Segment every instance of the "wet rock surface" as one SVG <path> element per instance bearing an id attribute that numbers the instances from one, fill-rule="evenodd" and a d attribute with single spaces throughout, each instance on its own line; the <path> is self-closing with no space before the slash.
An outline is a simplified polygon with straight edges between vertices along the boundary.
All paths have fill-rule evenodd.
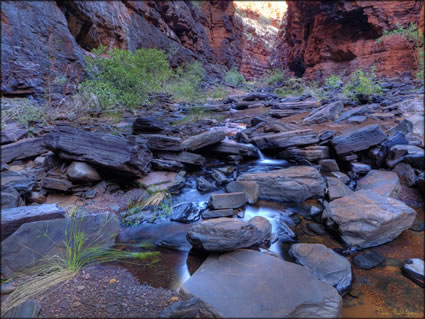
<path id="1" fill-rule="evenodd" d="M 259 252 L 244 249 L 220 255 L 211 255 L 182 287 L 180 293 L 189 296 L 193 295 L 212 307 L 221 317 L 292 317 L 296 316 L 335 317 L 340 316 L 342 304 L 341 298 L 333 287 L 328 284 L 315 279 L 308 270 L 302 267 Z M 210 289 L 204 289 L 206 283 Z M 245 307 L 247 303 L 253 307 Z M 267 269 L 266 273 L 262 269 Z"/>
<path id="2" fill-rule="evenodd" d="M 353 258 L 353 262 L 356 267 L 363 269 L 371 269 L 381 264 L 385 261 L 385 257 L 380 255 L 379 254 L 372 251 L 371 251 L 357 255 Z"/>

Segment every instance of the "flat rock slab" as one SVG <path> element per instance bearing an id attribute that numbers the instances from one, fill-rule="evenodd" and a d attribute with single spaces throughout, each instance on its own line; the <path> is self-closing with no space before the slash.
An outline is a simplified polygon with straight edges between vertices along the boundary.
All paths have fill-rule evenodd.
<path id="1" fill-rule="evenodd" d="M 215 218 L 226 217 L 232 217 L 233 213 L 233 209 L 221 209 L 219 210 L 210 210 L 206 211 L 202 214 L 202 218 L 205 219 Z"/>
<path id="2" fill-rule="evenodd" d="M 133 126 L 133 134 L 147 133 L 150 134 L 154 133 L 158 133 L 162 131 L 168 131 L 172 129 L 172 127 L 167 123 L 158 118 L 154 117 L 139 117 L 134 121 Z"/>
<path id="3" fill-rule="evenodd" d="M 195 135 L 187 138 L 182 142 L 182 146 L 184 150 L 193 151 L 203 148 L 210 145 L 218 143 L 223 140 L 226 136 L 225 130 L 220 129 L 212 129 L 197 135 Z"/>
<path id="4" fill-rule="evenodd" d="M 414 258 L 407 260 L 406 264 L 404 264 L 402 268 L 402 272 L 409 278 L 416 283 L 422 287 L 425 287 L 424 266 L 424 261 L 421 259 L 417 258 Z"/>
<path id="5" fill-rule="evenodd" d="M 136 141 L 141 144 L 146 144 L 148 148 L 152 150 L 175 151 L 182 151 L 183 149 L 182 144 L 182 139 L 178 137 L 169 136 L 161 134 L 140 134 L 136 136 Z"/>
<path id="6" fill-rule="evenodd" d="M 76 128 L 65 126 L 61 126 L 45 136 L 45 144 L 47 148 L 58 154 L 61 158 L 71 160 L 76 160 L 90 163 L 97 166 L 114 170 L 130 176 L 144 176 L 150 169 L 150 163 L 152 159 L 152 154 L 145 146 L 131 142 L 124 138 L 113 135 L 89 132 Z"/>
<path id="7" fill-rule="evenodd" d="M 18 160 L 37 156 L 48 151 L 44 146 L 43 138 L 27 138 L 17 142 L 1 146 L 1 163 L 8 163 L 14 160 Z"/>
<path id="8" fill-rule="evenodd" d="M 317 143 L 319 140 L 315 131 L 309 129 L 305 130 L 299 130 L 280 133 L 269 134 L 258 136 L 253 137 L 252 140 L 258 148 L 262 149 L 266 149 L 285 148 L 292 146 L 307 145 Z"/>
<path id="9" fill-rule="evenodd" d="M 365 150 L 372 146 L 379 144 L 387 138 L 386 134 L 382 130 L 379 125 L 370 125 L 341 135 L 333 138 L 332 140 L 332 144 L 335 150 L 338 155 L 343 154 Z"/>
<path id="10" fill-rule="evenodd" d="M 236 219 L 223 217 L 214 219 L 207 220 L 195 226 L 188 232 L 187 237 L 188 241 L 196 248 L 208 251 L 214 251 L 219 252 L 235 250 L 241 248 L 248 248 L 254 246 L 258 246 L 265 242 L 270 241 L 272 226 L 268 220 L 260 216 L 256 216 L 248 221 L 248 222 Z"/>
<path id="11" fill-rule="evenodd" d="M 398 198 L 401 188 L 400 181 L 398 176 L 395 172 L 389 171 L 384 171 L 372 170 L 364 177 L 358 181 L 357 186 L 357 190 L 369 190 L 379 194 L 383 196 L 388 197 Z"/>
<path id="12" fill-rule="evenodd" d="M 166 190 L 176 184 L 177 180 L 178 174 L 174 172 L 162 171 L 152 171 L 144 177 L 137 180 L 138 183 L 146 187 L 153 187 L 153 190 Z"/>
<path id="13" fill-rule="evenodd" d="M 309 115 L 303 120 L 303 124 L 307 125 L 312 124 L 317 124 L 326 122 L 331 121 L 335 121 L 344 108 L 344 104 L 340 101 L 337 101 L 332 103 L 324 105 L 316 109 L 313 109 Z"/>
<path id="14" fill-rule="evenodd" d="M 303 148 L 298 148 L 294 147 L 288 148 L 283 151 L 279 153 L 279 157 L 283 159 L 288 159 L 301 160 L 305 159 L 309 161 L 316 161 L 330 157 L 329 156 L 329 150 L 327 146 L 323 146 L 313 145 L 315 146 L 310 146 Z"/>
<path id="15" fill-rule="evenodd" d="M 14 307 L 7 312 L 4 316 L 4 318 L 37 318 L 41 310 L 41 306 L 39 301 L 35 300 L 28 300 Z"/>
<path id="16" fill-rule="evenodd" d="M 118 219 L 114 214 L 108 213 L 103 213 L 94 215 L 87 215 L 82 218 L 78 217 L 75 219 L 67 218 L 63 218 L 44 221 L 37 221 L 23 224 L 11 235 L 1 242 L 1 272 L 6 278 L 10 278 L 18 273 L 29 269 L 34 266 L 42 265 L 45 261 L 45 259 L 56 255 L 61 256 L 66 256 L 66 249 L 63 241 L 70 239 L 69 235 L 64 235 L 66 230 L 70 234 L 73 227 L 77 227 L 86 237 L 83 247 L 99 247 L 100 250 L 109 248 L 114 245 L 116 236 L 119 232 L 120 228 L 120 223 Z"/>
<path id="17" fill-rule="evenodd" d="M 393 240 L 401 234 L 401 232 L 412 226 L 416 216 L 416 212 L 402 202 L 390 197 L 386 197 L 369 190 L 360 190 L 352 194 L 335 200 L 330 203 L 324 213 L 326 215 L 328 226 L 338 225 L 338 229 L 343 240 L 348 244 L 353 247 L 362 249 L 380 245 Z"/>
<path id="18" fill-rule="evenodd" d="M 260 191 L 259 199 L 261 199 L 288 202 L 301 202 L 313 197 L 324 197 L 325 183 L 321 175 L 315 168 L 308 166 L 295 166 L 285 169 L 274 170 L 267 172 L 249 173 L 241 175 L 238 179 L 238 181 L 255 181 L 259 185 Z"/>
<path id="19" fill-rule="evenodd" d="M 252 250 L 241 249 L 230 253 L 210 255 L 202 265 L 180 289 L 181 294 L 188 297 L 195 296 L 213 308 L 223 318 L 292 318 L 297 317 L 336 318 L 341 316 L 342 300 L 336 289 L 327 283 L 317 280 L 306 268 L 263 253 Z"/>
<path id="20" fill-rule="evenodd" d="M 186 164 L 201 166 L 203 165 L 205 161 L 204 157 L 198 154 L 183 151 L 183 152 L 176 153 L 168 152 L 163 152 L 159 153 L 159 157 L 163 159 L 180 162 Z"/>
<path id="21" fill-rule="evenodd" d="M 329 200 L 332 201 L 339 198 L 343 197 L 347 195 L 351 195 L 353 192 L 349 187 L 344 184 L 341 180 L 335 177 L 327 177 L 328 193 Z"/>
<path id="22" fill-rule="evenodd" d="M 321 244 L 307 244 L 301 243 L 292 245 L 289 252 L 297 261 L 300 264 L 308 268 L 316 279 L 326 282 L 335 287 L 341 295 L 348 290 L 351 285 L 353 279 L 352 276 L 351 264 L 346 258 L 336 253 L 332 250 Z"/>
<path id="23" fill-rule="evenodd" d="M 258 184 L 254 181 L 233 181 L 229 183 L 225 186 L 225 188 L 226 192 L 230 193 L 235 192 L 243 192 L 246 194 L 248 203 L 253 206 L 258 200 L 259 194 L 259 188 Z"/>
<path id="24" fill-rule="evenodd" d="M 64 218 L 65 212 L 61 207 L 59 207 L 55 204 L 42 204 L 44 205 L 28 206 L 24 206 L 6 209 L 1 209 L 1 239 L 2 241 L 8 237 L 12 234 L 23 224 L 31 222 L 54 219 Z"/>
<path id="25" fill-rule="evenodd" d="M 211 152 L 215 152 L 225 154 L 229 154 L 246 156 L 247 157 L 258 158 L 258 153 L 256 148 L 253 144 L 238 143 L 231 141 L 222 141 L 219 143 L 211 147 Z"/>
<path id="26" fill-rule="evenodd" d="M 247 197 L 245 193 L 243 192 L 233 192 L 235 193 L 215 194 L 211 194 L 208 204 L 211 208 L 216 209 L 239 208 L 246 204 L 247 202 Z"/>

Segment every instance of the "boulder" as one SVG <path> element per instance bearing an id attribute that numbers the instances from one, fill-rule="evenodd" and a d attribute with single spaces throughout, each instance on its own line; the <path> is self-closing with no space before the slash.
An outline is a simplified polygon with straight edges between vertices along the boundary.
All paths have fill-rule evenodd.
<path id="1" fill-rule="evenodd" d="M 248 157 L 257 158 L 258 158 L 258 154 L 257 150 L 255 146 L 251 144 L 239 143 L 232 141 L 228 140 L 230 141 L 225 140 L 220 142 L 216 145 L 211 147 L 211 152 L 215 153 L 228 154 L 240 155 Z"/>
<path id="2" fill-rule="evenodd" d="M 4 314 L 4 318 L 38 318 L 38 316 L 41 310 L 41 306 L 39 301 L 35 300 L 27 300 L 15 306 L 8 311 Z"/>
<path id="3" fill-rule="evenodd" d="M 185 180 L 184 175 L 184 171 L 178 174 L 176 172 L 158 171 L 152 171 L 144 177 L 137 179 L 136 183 L 137 182 L 145 187 L 149 187 L 153 190 L 175 190 L 184 187 Z"/>
<path id="4" fill-rule="evenodd" d="M 233 181 L 229 183 L 225 186 L 225 188 L 226 192 L 230 193 L 239 192 L 243 192 L 246 194 L 248 203 L 253 206 L 257 201 L 259 196 L 259 188 L 258 184 L 254 181 Z"/>
<path id="5" fill-rule="evenodd" d="M 218 143 L 223 140 L 226 136 L 225 130 L 214 128 L 200 134 L 188 137 L 182 143 L 183 150 L 194 151 L 205 147 L 214 144 Z"/>
<path id="6" fill-rule="evenodd" d="M 281 242 L 295 242 L 296 240 L 296 236 L 294 232 L 292 230 L 286 223 L 287 219 L 285 218 L 279 218 L 279 220 L 277 224 L 277 232 L 278 240 Z M 291 222 L 293 223 L 292 219 Z"/>
<path id="7" fill-rule="evenodd" d="M 292 147 L 286 149 L 279 153 L 279 158 L 285 159 L 304 160 L 313 161 L 317 161 L 329 157 L 329 151 L 327 146 L 313 145 L 315 146 L 309 146 L 304 148 L 300 148 Z"/>
<path id="8" fill-rule="evenodd" d="M 335 177 L 327 177 L 328 193 L 329 200 L 332 201 L 339 198 L 343 197 L 347 195 L 351 195 L 353 192 L 349 187 L 344 184 L 341 180 Z"/>
<path id="9" fill-rule="evenodd" d="M 87 163 L 74 161 L 70 165 L 67 170 L 67 175 L 70 180 L 74 182 L 96 182 L 101 180 L 101 178 L 97 170 L 88 164 Z"/>
<path id="10" fill-rule="evenodd" d="M 392 171 L 396 173 L 397 174 L 399 178 L 401 183 L 409 187 L 415 186 L 416 182 L 416 175 L 414 169 L 409 164 L 405 163 L 398 163 Z"/>
<path id="11" fill-rule="evenodd" d="M 211 208 L 216 209 L 239 208 L 243 206 L 247 203 L 247 195 L 243 192 L 233 192 L 235 193 L 215 194 L 211 194 L 208 204 Z"/>
<path id="12" fill-rule="evenodd" d="M 184 165 L 176 161 L 171 160 L 157 159 L 152 159 L 151 164 L 152 162 L 152 167 L 157 170 L 177 171 L 180 171 L 184 169 Z"/>
<path id="13" fill-rule="evenodd" d="M 402 202 L 390 197 L 386 197 L 369 190 L 360 190 L 352 194 L 335 200 L 330 203 L 324 213 L 324 217 L 326 217 L 328 226 L 337 226 L 342 239 L 348 244 L 353 247 L 362 249 L 380 245 L 393 240 L 397 237 L 405 230 L 412 226 L 416 216 L 416 212 Z"/>
<path id="14" fill-rule="evenodd" d="M 226 318 L 269 318 L 273 317 L 280 318 L 308 317 L 321 318 L 333 318 L 341 316 L 342 300 L 336 289 L 327 283 L 317 280 L 306 268 L 254 250 L 241 249 L 237 251 L 218 255 L 210 255 L 190 279 L 186 281 L 180 289 L 180 293 L 188 298 L 194 296 L 200 299 L 205 303 L 212 307 L 219 316 Z"/>
<path id="15" fill-rule="evenodd" d="M 11 187 L 7 187 L 3 188 L 2 186 L 1 192 L 1 196 L 0 200 L 1 204 L 1 209 L 4 210 L 4 209 L 16 207 L 24 205 L 24 203 L 19 193 L 15 188 Z"/>
<path id="16" fill-rule="evenodd" d="M 185 203 L 181 203 L 176 205 L 172 207 L 172 211 L 170 219 L 173 221 L 184 223 L 191 223 L 196 221 L 200 219 L 201 214 L 202 210 L 200 206 L 195 203 L 189 202 Z"/>
<path id="17" fill-rule="evenodd" d="M 24 174 L 18 172 L 10 171 L 1 171 L 1 186 L 2 190 L 8 188 L 13 188 L 17 191 L 22 195 L 29 195 L 33 188 L 36 183 L 36 179 L 35 176 L 28 176 Z"/>
<path id="18" fill-rule="evenodd" d="M 159 318 L 221 318 L 221 316 L 217 314 L 213 308 L 207 304 L 203 302 L 198 298 L 193 297 L 186 300 L 175 302 L 165 309 L 160 313 Z"/>
<path id="19" fill-rule="evenodd" d="M 300 264 L 308 268 L 316 279 L 326 282 L 335 287 L 341 295 L 349 289 L 353 280 L 351 266 L 350 262 L 344 257 L 336 253 L 332 250 L 321 244 L 307 244 L 301 243 L 292 245 L 289 252 L 296 260 Z"/>
<path id="20" fill-rule="evenodd" d="M 419 169 L 425 169 L 425 152 L 422 148 L 412 145 L 395 145 L 390 148 L 387 155 L 386 164 L 390 167 L 394 167 L 398 163 L 402 161 L 409 163 L 413 167 Z"/>
<path id="21" fill-rule="evenodd" d="M 221 172 L 221 171 L 214 169 L 213 169 L 210 174 L 212 178 L 216 181 L 217 185 L 221 186 L 227 184 L 228 182 L 228 180 L 224 173 Z"/>
<path id="22" fill-rule="evenodd" d="M 319 140 L 315 131 L 308 129 L 306 130 L 299 130 L 279 133 L 271 134 L 267 134 L 259 136 L 253 137 L 252 140 L 258 148 L 262 149 L 266 149 L 285 148 L 292 146 L 307 145 L 317 143 Z"/>
<path id="23" fill-rule="evenodd" d="M 14 143 L 9 144 L 1 146 L 1 163 L 8 163 L 14 160 L 18 160 L 25 159 L 31 157 L 35 157 L 48 151 L 44 146 L 43 142 L 43 138 L 26 138 Z"/>
<path id="24" fill-rule="evenodd" d="M 1 209 L 1 239 L 2 241 L 8 237 L 16 231 L 22 224 L 31 222 L 47 220 L 53 219 L 64 218 L 65 211 L 61 208 L 54 204 L 44 204 L 42 205 L 28 206 L 24 206 L 6 209 Z"/>
<path id="25" fill-rule="evenodd" d="M 302 202 L 309 198 L 316 197 L 324 197 L 325 183 L 321 175 L 315 168 L 308 166 L 294 166 L 289 168 L 269 171 L 268 172 L 248 173 L 241 175 L 238 179 L 238 181 L 255 181 L 259 185 L 260 193 L 259 197 L 260 199 L 290 202 Z"/>
<path id="26" fill-rule="evenodd" d="M 143 145 L 133 143 L 124 138 L 108 134 L 89 132 L 77 128 L 65 126 L 59 126 L 50 133 L 46 135 L 44 140 L 46 148 L 54 152 L 64 159 L 81 161 L 105 168 L 121 172 L 121 174 L 133 177 L 145 175 L 150 169 L 150 164 L 152 157 L 152 153 Z"/>
<path id="27" fill-rule="evenodd" d="M 385 134 L 381 129 L 379 125 L 370 125 L 341 135 L 333 138 L 332 140 L 332 144 L 337 154 L 345 154 L 351 152 L 355 152 L 368 149 L 370 147 L 378 144 L 385 140 L 387 136 Z"/>
<path id="28" fill-rule="evenodd" d="M 377 193 L 386 197 L 391 197 L 398 198 L 401 188 L 400 181 L 398 175 L 394 172 L 388 171 L 384 171 L 372 170 L 364 177 L 357 182 L 357 190 L 369 190 Z"/>
<path id="29" fill-rule="evenodd" d="M 414 258 L 407 260 L 406 264 L 403 265 L 402 269 L 402 273 L 412 280 L 413 281 L 422 287 L 425 287 L 424 280 L 425 282 L 424 269 L 424 261 L 421 259 L 417 258 Z"/>
<path id="30" fill-rule="evenodd" d="M 370 165 L 358 162 L 352 162 L 351 165 L 351 171 L 355 173 L 357 175 L 363 175 L 368 173 L 372 169 Z"/>
<path id="31" fill-rule="evenodd" d="M 322 123 L 330 121 L 335 121 L 344 108 L 344 104 L 340 101 L 337 101 L 332 103 L 324 105 L 316 109 L 313 109 L 307 117 L 303 120 L 303 124 L 305 125 L 316 124 Z"/>
<path id="32" fill-rule="evenodd" d="M 337 163 L 334 159 L 324 159 L 319 161 L 319 164 L 321 168 L 324 172 L 338 172 L 340 171 L 339 167 Z"/>
<path id="33" fill-rule="evenodd" d="M 70 191 L 72 189 L 73 185 L 71 182 L 66 179 L 62 178 L 50 177 L 45 177 L 42 182 L 42 187 L 46 189 L 56 190 L 66 192 Z"/>
<path id="34" fill-rule="evenodd" d="M 257 216 L 248 221 L 248 222 L 236 219 L 223 217 L 204 221 L 194 227 L 188 232 L 187 237 L 188 241 L 196 248 L 208 251 L 214 251 L 219 252 L 235 250 L 241 248 L 247 248 L 255 246 L 259 246 L 263 243 L 270 241 L 271 237 L 271 231 L 272 227 L 269 221 L 263 217 Z"/>
<path id="35" fill-rule="evenodd" d="M 205 192 L 211 192 L 217 190 L 217 187 L 212 183 L 202 176 L 198 177 L 197 176 L 196 183 L 197 189 L 201 192 L 207 193 Z"/>
<path id="36" fill-rule="evenodd" d="M 396 126 L 393 127 L 385 133 L 391 136 L 396 133 L 399 132 L 403 132 L 401 133 L 407 134 L 411 133 L 413 130 L 413 125 L 409 120 L 405 119 L 401 120 Z"/>
<path id="37" fill-rule="evenodd" d="M 24 137 L 28 132 L 28 130 L 24 128 L 21 128 L 17 125 L 13 123 L 6 126 L 6 128 L 2 128 L 1 132 L 0 133 L 0 142 L 3 146 L 3 144 L 7 144 L 15 142 Z"/>
<path id="38" fill-rule="evenodd" d="M 8 278 L 33 266 L 43 265 L 47 258 L 54 256 L 66 256 L 66 249 L 64 243 L 72 240 L 73 229 L 77 228 L 80 232 L 85 234 L 85 241 L 83 247 L 98 247 L 99 250 L 108 249 L 113 246 L 115 242 L 115 238 L 119 231 L 120 223 L 116 216 L 108 212 L 94 215 L 85 215 L 84 217 L 70 218 L 64 218 L 41 221 L 37 221 L 23 224 L 11 235 L 1 242 L 1 256 L 2 260 L 1 269 L 1 274 Z"/>

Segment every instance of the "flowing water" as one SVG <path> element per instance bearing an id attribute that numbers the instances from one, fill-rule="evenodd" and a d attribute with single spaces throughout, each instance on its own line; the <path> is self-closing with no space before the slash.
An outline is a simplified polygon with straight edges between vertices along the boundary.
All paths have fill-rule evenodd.
<path id="1" fill-rule="evenodd" d="M 400 268 L 408 258 L 423 256 L 424 242 L 423 232 L 415 232 L 408 230 L 388 244 L 370 249 L 381 254 L 387 258 L 385 263 L 371 270 L 361 270 L 352 265 L 354 280 L 351 295 L 343 296 L 343 317 L 423 317 L 424 309 L 424 289 L 420 287 L 401 274 Z M 196 270 L 207 257 L 205 253 L 198 252 L 191 250 L 185 238 L 186 232 L 199 221 L 191 224 L 184 224 L 173 222 L 169 222 L 161 224 L 143 224 L 133 227 L 124 227 L 120 235 L 121 246 L 125 248 L 125 243 L 136 243 L 147 241 L 157 244 L 164 240 L 171 238 L 176 242 L 178 250 L 156 247 L 160 251 L 159 262 L 152 265 L 142 261 L 127 263 L 120 262 L 119 265 L 129 270 L 142 283 L 146 283 L 156 287 L 162 287 L 172 289 L 178 289 Z M 346 248 L 337 237 L 329 235 L 322 236 L 316 235 L 308 231 L 306 226 L 311 220 L 308 213 L 308 208 L 312 205 L 319 205 L 318 201 L 312 200 L 299 204 L 286 204 L 261 200 L 254 206 L 245 206 L 243 220 L 248 220 L 255 216 L 263 216 L 271 222 L 274 232 L 279 231 L 279 221 L 283 220 L 290 224 L 289 216 L 295 212 L 301 218 L 301 222 L 293 229 L 298 242 L 309 243 L 321 243 L 330 248 Z M 287 161 L 267 158 L 259 151 L 259 159 L 239 166 L 239 172 L 254 172 L 271 170 L 290 166 Z M 174 198 L 174 203 L 189 202 L 207 202 L 211 193 L 203 194 L 197 191 L 195 183 L 195 176 L 189 176 L 188 181 L 189 187 L 185 188 L 182 193 Z M 295 261 L 287 254 L 292 243 L 278 241 L 270 246 L 270 250 L 277 252 L 285 261 Z M 423 207 L 416 207 L 419 219 L 424 220 L 424 212 Z M 347 258 L 351 260 L 356 252 Z"/>

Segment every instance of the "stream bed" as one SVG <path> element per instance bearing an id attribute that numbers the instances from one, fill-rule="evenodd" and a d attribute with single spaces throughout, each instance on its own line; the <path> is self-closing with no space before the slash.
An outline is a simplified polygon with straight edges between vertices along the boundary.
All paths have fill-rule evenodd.
<path id="1" fill-rule="evenodd" d="M 424 239 L 423 232 L 417 232 L 410 230 L 406 230 L 396 239 L 384 245 L 368 249 L 386 257 L 386 261 L 375 268 L 368 270 L 359 269 L 352 262 L 352 269 L 354 278 L 351 291 L 343 297 L 343 318 L 362 317 L 422 317 L 424 312 L 424 290 L 401 273 L 401 268 L 407 259 L 422 256 L 424 249 Z M 146 283 L 154 287 L 161 287 L 176 290 L 192 275 L 207 257 L 207 253 L 191 250 L 191 246 L 185 239 L 185 233 L 197 222 L 189 224 L 185 224 L 174 222 L 169 222 L 158 224 L 142 224 L 130 227 L 123 227 L 120 236 L 120 246 L 124 249 L 131 249 L 125 244 L 135 244 L 146 241 L 153 243 L 159 253 L 159 262 L 152 264 L 142 261 L 131 260 L 114 263 L 127 269 L 142 283 Z M 234 218 L 241 218 L 246 221 L 255 216 L 263 216 L 271 222 L 274 232 L 279 231 L 279 221 L 282 217 L 287 218 L 288 210 L 298 216 L 299 222 L 293 229 L 298 243 L 320 243 L 332 249 L 343 250 L 348 253 L 347 258 L 351 261 L 358 252 L 349 250 L 337 236 L 332 234 L 318 235 L 308 230 L 307 224 L 313 222 L 306 210 L 313 205 L 321 205 L 317 200 L 308 200 L 304 203 L 294 204 L 283 203 L 260 200 L 255 206 L 247 206 L 239 211 L 239 217 L 235 211 Z M 190 186 L 183 189 L 182 193 L 173 198 L 173 203 L 192 202 L 198 203 L 207 201 L 211 193 L 199 193 L 194 184 L 195 176 L 189 176 L 187 182 Z M 290 166 L 286 160 L 276 160 L 260 157 L 260 160 L 251 162 L 239 167 L 240 171 L 247 172 L 266 171 Z M 286 242 L 276 241 L 269 249 L 277 253 L 285 260 L 295 262 L 288 252 L 293 242 Z M 419 221 L 424 221 L 424 210 L 421 198 L 414 200 L 409 199 L 409 205 L 416 210 Z M 176 246 L 172 249 L 161 247 L 161 241 L 171 238 Z M 406 188 L 411 199 L 413 190 Z M 414 192 L 413 197 L 419 195 Z"/>

